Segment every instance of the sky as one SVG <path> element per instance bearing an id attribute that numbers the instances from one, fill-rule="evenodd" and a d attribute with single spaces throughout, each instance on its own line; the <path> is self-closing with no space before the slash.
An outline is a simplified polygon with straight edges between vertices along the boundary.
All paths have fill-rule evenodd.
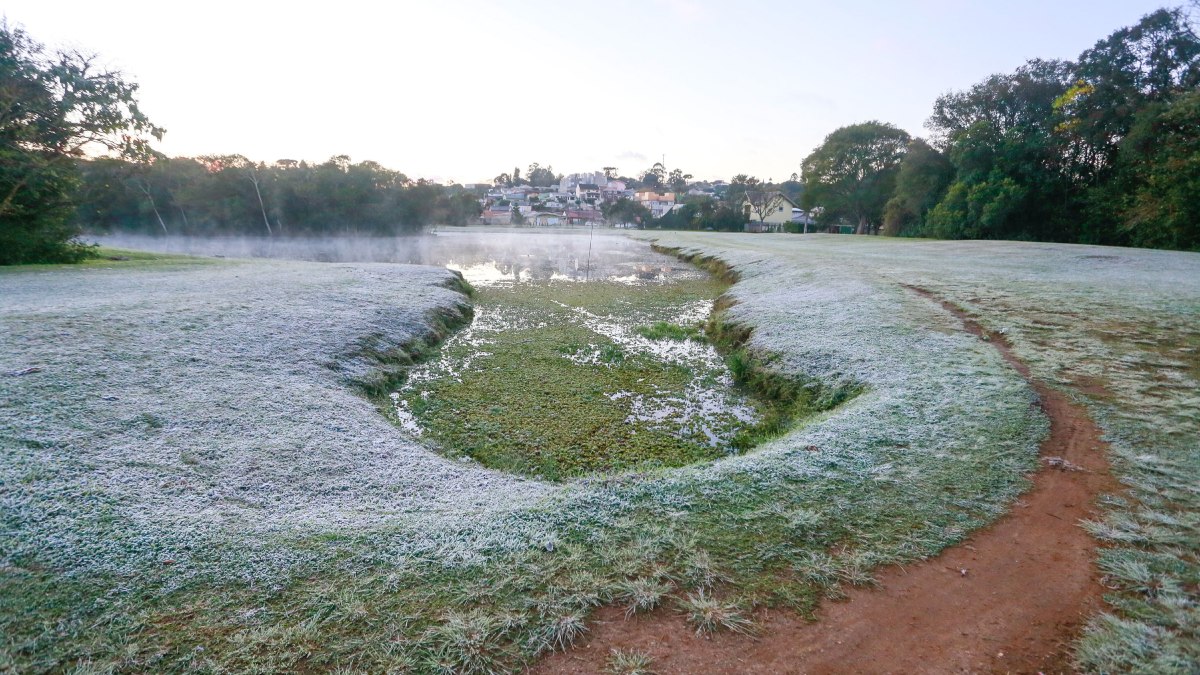
<path id="1" fill-rule="evenodd" d="M 369 2 L 124 2 L 7 0 L 0 13 L 48 47 L 69 47 L 91 52 L 138 84 L 142 109 L 168 132 L 156 148 L 170 156 L 237 153 L 267 163 L 284 158 L 319 162 L 337 154 L 378 162 L 413 178 L 480 183 L 535 162 L 561 173 L 588 172 L 614 165 L 624 175 L 638 175 L 657 161 L 704 179 L 728 178 L 738 173 L 784 181 L 835 128 L 869 120 L 888 122 L 920 136 L 937 96 L 968 87 L 995 72 L 1009 72 L 1031 58 L 1073 58 L 1112 32 L 1165 5 L 1161 1 L 1133 0 L 928 0 L 792 2 L 677 0 L 540 1 L 464 0 Z"/>

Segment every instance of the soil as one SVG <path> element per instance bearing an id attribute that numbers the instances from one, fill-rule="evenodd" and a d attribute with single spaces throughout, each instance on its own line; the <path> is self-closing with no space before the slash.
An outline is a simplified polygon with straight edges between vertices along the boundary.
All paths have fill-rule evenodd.
<path id="1" fill-rule="evenodd" d="M 1097 544 L 1079 525 L 1079 521 L 1096 515 L 1094 501 L 1099 494 L 1118 488 L 1109 475 L 1102 433 L 1081 408 L 1060 392 L 1031 380 L 1052 426 L 1041 448 L 1042 469 L 1032 476 L 1033 486 L 1006 516 L 935 558 L 914 565 L 879 570 L 877 588 L 849 588 L 847 600 L 823 605 L 814 624 L 784 609 L 758 611 L 759 637 L 719 634 L 710 639 L 698 638 L 679 614 L 665 608 L 627 621 L 618 608 L 604 607 L 595 614 L 586 639 L 570 652 L 553 654 L 534 666 L 531 673 L 602 673 L 612 648 L 635 649 L 650 655 L 654 673 L 1056 673 L 1072 671 L 1070 648 L 1087 617 L 1100 608 L 1102 588 L 1094 563 Z M 1013 355 L 1003 336 L 988 333 L 956 307 L 941 303 L 962 320 L 966 330 L 989 341 L 1028 380 L 1030 370 Z M 938 302 L 924 289 L 910 289 Z"/>

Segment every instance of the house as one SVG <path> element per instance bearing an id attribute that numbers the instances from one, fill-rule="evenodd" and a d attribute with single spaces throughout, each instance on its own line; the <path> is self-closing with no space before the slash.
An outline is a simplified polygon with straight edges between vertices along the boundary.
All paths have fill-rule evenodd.
<path id="1" fill-rule="evenodd" d="M 673 192 L 660 193 L 656 190 L 652 188 L 643 188 L 635 191 L 635 200 L 640 204 L 649 210 L 654 218 L 659 218 L 666 214 L 676 206 L 676 196 Z"/>
<path id="2" fill-rule="evenodd" d="M 492 202 L 481 214 L 480 219 L 484 224 L 491 225 L 507 225 L 511 223 L 512 217 L 512 205 L 508 203 Z"/>
<path id="3" fill-rule="evenodd" d="M 626 191 L 626 185 L 623 181 L 609 180 L 601 189 L 601 197 L 604 202 L 614 202 L 621 198 Z"/>
<path id="4" fill-rule="evenodd" d="M 798 208 L 791 200 L 780 192 L 776 191 L 765 192 L 761 191 L 748 191 L 745 195 L 742 204 L 743 215 L 747 222 L 746 227 L 746 232 L 778 232 L 783 230 L 784 224 L 792 222 L 793 209 Z"/>
<path id="5" fill-rule="evenodd" d="M 578 201 L 589 204 L 594 204 L 600 200 L 601 196 L 601 191 L 598 185 L 590 183 L 581 183 L 576 186 L 575 196 Z"/>
<path id="6" fill-rule="evenodd" d="M 791 221 L 802 226 L 805 233 L 809 231 L 809 227 L 816 224 L 816 220 L 814 212 L 810 212 L 799 208 L 792 208 L 792 214 Z"/>
<path id="7" fill-rule="evenodd" d="M 577 173 L 566 175 L 562 178 L 558 186 L 558 191 L 563 194 L 574 194 L 577 186 L 581 184 L 604 185 L 607 183 L 607 178 L 603 172 L 592 172 L 590 173 Z"/>
<path id="8" fill-rule="evenodd" d="M 552 227 L 561 225 L 564 221 L 564 215 L 552 212 L 534 211 L 527 217 L 529 223 L 536 227 Z"/>
<path id="9" fill-rule="evenodd" d="M 568 223 L 575 225 L 582 225 L 603 224 L 603 215 L 598 209 L 588 208 L 577 208 L 575 209 L 567 209 L 565 215 Z"/>

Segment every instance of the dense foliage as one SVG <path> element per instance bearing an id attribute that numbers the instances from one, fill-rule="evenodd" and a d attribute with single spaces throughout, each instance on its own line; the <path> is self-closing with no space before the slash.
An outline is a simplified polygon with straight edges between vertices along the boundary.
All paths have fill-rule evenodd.
<path id="1" fill-rule="evenodd" d="M 910 138 L 907 132 L 888 124 L 873 121 L 841 128 L 828 135 L 821 146 L 804 160 L 802 167 L 807 187 L 803 203 L 807 206 L 822 205 L 826 218 L 843 218 L 855 224 L 859 234 L 868 233 L 878 221 L 878 217 L 894 188 L 900 162 Z"/>
<path id="2" fill-rule="evenodd" d="M 156 157 L 140 164 L 107 159 L 83 162 L 83 183 L 79 198 L 78 219 L 89 229 L 102 231 L 125 230 L 197 235 L 234 233 L 262 235 L 346 232 L 370 234 L 393 234 L 413 231 L 432 223 L 463 225 L 476 219 L 481 212 L 477 195 L 458 187 L 446 187 L 422 180 L 414 180 L 371 161 L 353 163 L 343 154 L 316 165 L 282 159 L 271 165 L 256 164 L 239 155 L 180 158 Z"/>
<path id="3" fill-rule="evenodd" d="M 152 125 L 138 107 L 135 97 L 137 88 L 118 73 L 95 67 L 94 57 L 75 51 L 48 52 L 19 28 L 0 22 L 0 264 L 69 261 L 86 256 L 87 249 L 73 240 L 77 230 L 71 219 L 73 198 L 78 182 L 77 159 L 87 151 L 106 150 L 128 158 L 143 157 L 148 152 L 147 136 L 161 137 L 162 130 Z"/>
<path id="4" fill-rule="evenodd" d="M 860 225 L 860 231 L 881 225 L 886 233 L 945 238 L 1014 239 L 1200 249 L 1200 36 L 1182 9 L 1162 9 L 1144 17 L 1136 26 L 1120 29 L 1081 54 L 1076 62 L 1032 60 L 1011 73 L 994 74 L 969 89 L 940 96 L 927 123 L 932 144 L 916 139 L 901 149 L 899 130 L 873 122 L 840 128 L 803 162 L 807 203 L 823 207 L 822 220 Z"/>

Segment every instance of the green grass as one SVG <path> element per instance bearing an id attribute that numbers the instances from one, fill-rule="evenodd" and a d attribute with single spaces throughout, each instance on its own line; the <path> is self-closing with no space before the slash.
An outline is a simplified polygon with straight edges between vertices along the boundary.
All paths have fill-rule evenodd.
<path id="1" fill-rule="evenodd" d="M 754 393 L 753 403 L 762 421 L 748 425 L 726 420 L 730 444 L 715 447 L 697 430 L 690 433 L 644 419 L 631 419 L 629 397 L 681 396 L 698 375 L 688 367 L 629 350 L 588 328 L 579 319 L 578 308 L 595 315 L 655 316 L 684 304 L 713 299 L 726 287 L 717 281 L 691 281 L 664 285 L 631 286 L 613 283 L 527 285 L 484 289 L 475 296 L 479 311 L 517 317 L 538 316 L 536 326 L 518 323 L 508 330 L 487 335 L 485 345 L 460 344 L 447 347 L 446 359 L 461 359 L 482 351 L 467 370 L 423 384 L 404 393 L 406 403 L 427 432 L 426 439 L 452 458 L 465 456 L 493 468 L 555 481 L 590 474 L 682 466 L 743 452 L 786 431 L 790 425 L 823 407 L 797 382 L 768 376 L 763 369 L 733 374 Z M 632 331 L 650 340 L 704 338 L 698 327 L 685 328 L 662 320 Z M 729 354 L 731 367 L 750 358 L 740 350 Z"/>
<path id="2" fill-rule="evenodd" d="M 685 614 L 687 622 L 693 626 L 698 636 L 709 637 L 719 631 L 728 631 L 745 635 L 751 634 L 756 630 L 753 623 L 736 604 L 722 601 L 713 597 L 701 589 L 695 593 L 686 595 L 680 602 L 680 608 Z"/>
<path id="3" fill-rule="evenodd" d="M 648 339 L 655 340 L 673 340 L 678 341 L 691 340 L 704 341 L 706 337 L 701 326 L 683 326 L 663 321 L 657 321 L 652 324 L 644 326 L 640 326 L 635 329 L 636 333 Z"/>
<path id="4" fill-rule="evenodd" d="M 1030 366 L 1033 377 L 1059 388 L 1087 407 L 1111 445 L 1112 471 L 1123 487 L 1102 499 L 1105 516 L 1085 525 L 1101 542 L 1098 564 L 1103 573 L 1108 611 L 1093 616 L 1075 650 L 1077 667 L 1086 672 L 1190 673 L 1200 671 L 1200 491 L 1196 488 L 1200 467 L 1200 362 L 1200 261 L 1195 254 L 1112 248 L 992 242 L 932 242 L 808 237 L 791 241 L 723 244 L 765 255 L 770 247 L 790 264 L 811 265 L 821 276 L 838 267 L 863 269 L 898 284 L 917 285 L 962 308 L 989 330 L 1003 333 L 1019 358 Z M 814 562 L 803 566 L 812 575 L 824 566 Z"/>
<path id="5" fill-rule="evenodd" d="M 0 273 L 8 274 L 34 270 L 93 269 L 144 269 L 169 265 L 210 265 L 220 262 L 214 258 L 121 249 L 101 246 L 90 248 L 90 254 L 76 263 L 42 263 L 6 266 L 0 266 Z"/>

